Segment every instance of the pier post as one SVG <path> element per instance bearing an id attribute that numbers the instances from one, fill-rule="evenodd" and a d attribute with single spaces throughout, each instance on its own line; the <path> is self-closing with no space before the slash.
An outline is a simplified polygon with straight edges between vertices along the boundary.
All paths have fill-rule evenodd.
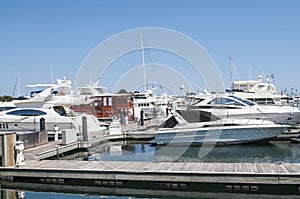
<path id="1" fill-rule="evenodd" d="M 120 110 L 120 113 L 121 125 L 124 125 L 125 123 L 125 110 L 121 109 L 123 110 Z"/>
<path id="2" fill-rule="evenodd" d="M 87 117 L 85 116 L 82 117 L 82 121 L 83 135 L 83 141 L 88 141 L 88 137 L 87 124 Z"/>
<path id="3" fill-rule="evenodd" d="M 16 133 L 6 132 L 0 134 L 0 166 L 4 167 L 11 166 L 15 164 L 15 147 Z"/>
<path id="4" fill-rule="evenodd" d="M 54 128 L 55 132 L 54 141 L 58 141 L 59 127 L 60 126 L 55 125 Z"/>
<path id="5" fill-rule="evenodd" d="M 46 119 L 42 118 L 40 120 L 40 132 L 46 131 L 45 130 L 45 120 Z"/>
<path id="6" fill-rule="evenodd" d="M 16 143 L 15 149 L 16 153 L 16 165 L 17 167 L 23 165 L 25 165 L 25 159 L 23 151 L 24 151 L 24 142 L 23 142 L 19 140 Z"/>
<path id="7" fill-rule="evenodd" d="M 140 112 L 140 125 L 142 125 L 143 127 L 144 123 L 144 112 L 142 109 Z"/>

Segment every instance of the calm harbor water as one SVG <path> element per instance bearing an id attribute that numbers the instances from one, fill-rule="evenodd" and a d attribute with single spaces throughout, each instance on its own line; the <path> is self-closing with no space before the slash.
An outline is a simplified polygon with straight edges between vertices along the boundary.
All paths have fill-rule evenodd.
<path id="1" fill-rule="evenodd" d="M 64 159 L 94 161 L 148 161 L 155 162 L 170 161 L 193 162 L 249 162 L 264 163 L 285 162 L 300 163 L 300 144 L 284 142 L 262 143 L 239 145 L 217 146 L 212 148 L 207 155 L 203 157 L 203 150 L 210 149 L 203 146 L 154 146 L 144 142 L 117 141 L 119 142 L 111 142 L 104 145 L 95 147 L 86 152 L 78 152 L 69 156 L 61 157 Z M 34 199 L 41 198 L 48 199 L 53 198 L 58 199 L 62 198 L 73 199 L 83 199 L 106 198 L 112 199 L 119 198 L 254 198 L 272 198 L 276 197 L 283 198 L 296 198 L 300 195 L 275 195 L 232 193 L 204 192 L 206 193 L 181 191 L 149 190 L 127 189 L 91 187 L 82 188 L 74 187 L 69 187 L 64 191 L 61 186 L 52 192 L 47 192 L 47 189 L 43 190 L 38 188 L 33 190 L 32 189 L 10 190 L 1 189 L 1 198 L 21 198 L 20 195 L 24 195 L 25 199 Z M 6 193 L 9 197 L 3 197 Z"/>
<path id="2" fill-rule="evenodd" d="M 284 142 L 271 142 L 239 145 L 216 146 L 211 148 L 202 146 L 156 146 L 146 143 L 141 143 L 122 141 L 124 142 L 112 142 L 105 146 L 101 146 L 93 148 L 88 152 L 90 153 L 79 154 L 74 158 L 72 159 L 94 161 L 139 161 L 162 162 L 168 161 L 191 162 L 225 162 L 232 163 L 236 162 L 259 163 L 272 163 L 281 162 L 300 163 L 300 144 Z M 208 154 L 204 156 L 202 151 L 208 151 Z"/>

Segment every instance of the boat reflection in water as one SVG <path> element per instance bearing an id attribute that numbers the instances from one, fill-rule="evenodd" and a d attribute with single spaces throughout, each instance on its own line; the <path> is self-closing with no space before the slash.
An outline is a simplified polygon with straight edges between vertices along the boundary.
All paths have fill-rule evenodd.
<path id="1" fill-rule="evenodd" d="M 146 142 L 138 142 L 119 141 L 115 142 L 111 142 L 101 146 L 91 148 L 89 151 L 88 157 L 84 158 L 85 160 L 92 161 L 141 161 L 146 162 L 153 161 L 154 159 L 154 154 L 156 147 L 151 145 Z"/>
<path id="2" fill-rule="evenodd" d="M 121 141 L 117 142 L 112 142 L 108 143 L 104 146 L 95 147 L 90 150 L 85 160 L 94 161 L 137 161 L 160 162 L 172 161 L 187 162 L 217 162 L 232 163 L 236 162 L 255 163 L 270 163 L 281 162 L 300 163 L 300 159 L 299 155 L 300 150 L 299 145 L 291 143 L 267 142 L 249 144 L 239 145 L 233 145 L 215 146 L 204 158 L 200 158 L 199 154 L 200 150 L 205 150 L 205 146 L 174 146 L 170 145 L 162 146 L 154 146 L 148 143 L 139 143 L 127 141 Z"/>
<path id="3" fill-rule="evenodd" d="M 298 150 L 296 145 L 287 146 L 287 144 L 274 144 L 268 142 L 264 143 L 248 144 L 240 145 L 236 145 L 216 146 L 204 157 L 200 158 L 200 150 L 205 150 L 205 146 L 200 147 L 192 146 L 188 147 L 182 146 L 157 146 L 155 154 L 155 161 L 162 162 L 168 161 L 191 162 L 214 162 L 235 163 L 239 162 L 248 163 L 263 163 L 286 162 L 300 162 L 300 160 L 296 155 Z"/>

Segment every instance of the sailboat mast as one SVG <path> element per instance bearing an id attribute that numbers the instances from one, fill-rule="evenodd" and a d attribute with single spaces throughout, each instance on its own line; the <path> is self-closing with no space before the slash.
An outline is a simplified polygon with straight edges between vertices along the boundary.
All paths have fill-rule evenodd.
<path id="1" fill-rule="evenodd" d="M 19 73 L 17 77 L 18 81 L 17 83 L 18 85 L 18 96 L 21 96 L 20 85 L 20 78 Z"/>
<path id="2" fill-rule="evenodd" d="M 232 82 L 233 84 L 233 69 L 232 64 L 231 57 L 229 57 L 230 71 L 231 84 Z"/>
<path id="3" fill-rule="evenodd" d="M 143 41 L 143 37 L 142 32 L 140 36 L 141 42 L 141 46 L 142 58 L 142 62 L 144 77 L 144 90 L 147 90 L 146 83 L 147 85 L 146 76 L 145 64 L 144 57 L 144 48 Z"/>
<path id="4" fill-rule="evenodd" d="M 13 98 L 15 95 L 16 89 L 18 89 L 17 92 L 18 92 L 17 96 L 18 95 L 17 97 L 21 96 L 20 95 L 20 86 L 19 75 L 18 73 L 16 80 L 12 95 Z"/>

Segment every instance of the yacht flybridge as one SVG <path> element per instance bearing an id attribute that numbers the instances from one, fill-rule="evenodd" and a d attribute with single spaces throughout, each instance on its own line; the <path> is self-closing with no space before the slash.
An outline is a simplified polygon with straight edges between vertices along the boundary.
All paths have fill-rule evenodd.
<path id="1" fill-rule="evenodd" d="M 278 95 L 277 90 L 275 84 L 271 83 L 268 78 L 266 82 L 262 82 L 262 76 L 260 75 L 257 80 L 249 80 L 233 81 L 230 93 L 240 97 L 243 98 L 256 102 L 257 104 L 266 105 L 284 105 L 288 104 L 291 100 L 292 99 L 283 93 L 279 94 Z"/>

